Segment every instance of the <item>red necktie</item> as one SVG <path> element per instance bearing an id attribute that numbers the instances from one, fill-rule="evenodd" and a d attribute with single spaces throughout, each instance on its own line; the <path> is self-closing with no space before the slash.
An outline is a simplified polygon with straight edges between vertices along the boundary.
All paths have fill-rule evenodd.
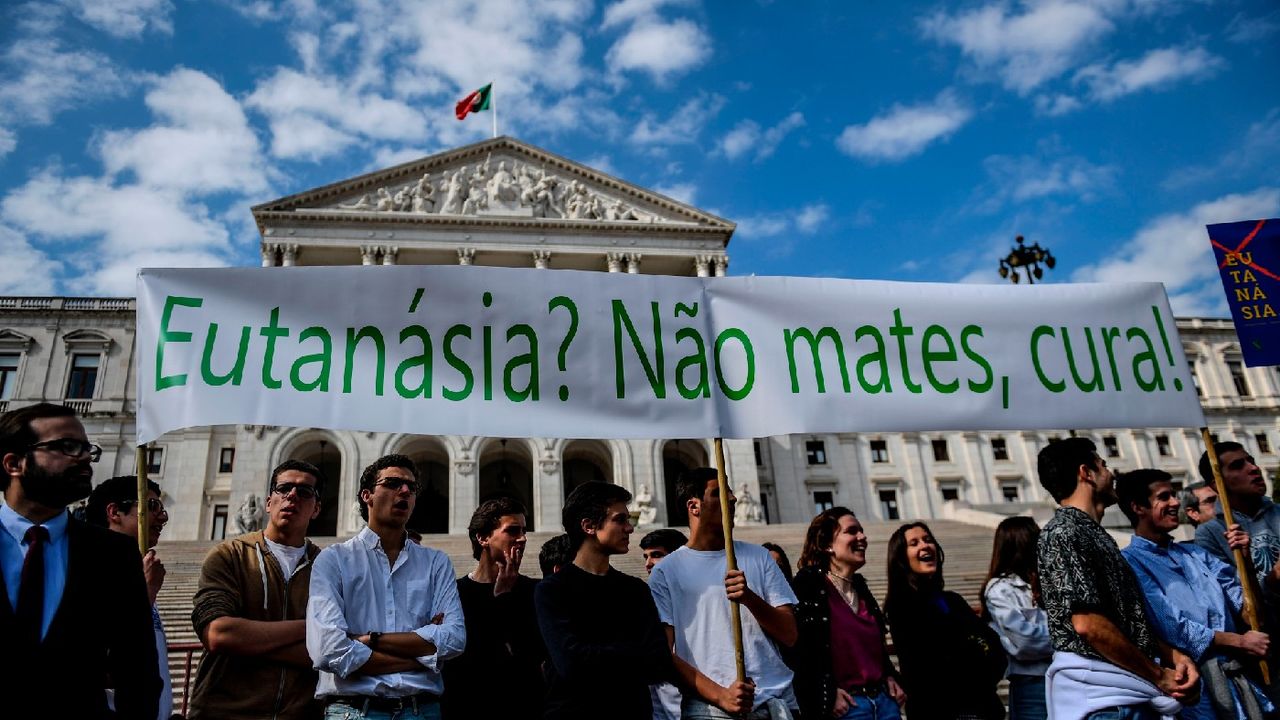
<path id="1" fill-rule="evenodd" d="M 21 639 L 30 647 L 39 646 L 42 636 L 45 575 L 44 549 L 49 540 L 49 533 L 45 527 L 37 525 L 30 527 L 23 538 L 28 547 L 21 574 L 16 614 Z"/>

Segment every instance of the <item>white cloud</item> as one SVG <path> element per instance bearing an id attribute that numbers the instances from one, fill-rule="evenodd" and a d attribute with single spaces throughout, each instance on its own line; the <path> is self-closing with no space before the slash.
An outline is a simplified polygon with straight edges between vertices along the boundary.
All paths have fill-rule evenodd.
<path id="1" fill-rule="evenodd" d="M 106 55 L 87 50 L 66 51 L 57 39 L 46 37 L 25 37 L 13 42 L 0 59 L 0 119 L 14 124 L 48 125 L 58 113 L 102 99 L 123 94 L 130 84 Z"/>
<path id="2" fill-rule="evenodd" d="M 2 159 L 16 148 L 17 142 L 15 133 L 13 131 L 0 126 L 0 159 Z"/>
<path id="3" fill-rule="evenodd" d="M 1225 67 L 1225 61 L 1202 48 L 1164 48 L 1151 51 L 1138 60 L 1119 61 L 1111 65 L 1095 64 L 1083 68 L 1076 73 L 1074 81 L 1088 87 L 1089 96 L 1096 101 L 1105 102 L 1145 90 L 1162 88 L 1182 80 L 1204 78 Z"/>
<path id="4" fill-rule="evenodd" d="M 1106 13 L 1122 3 L 1092 2 L 1088 0 L 1042 0 L 1011 9 L 1006 2 L 997 2 L 953 14 L 941 11 L 923 19 L 920 24 L 925 36 L 942 43 L 954 45 L 983 72 L 991 72 L 1007 88 L 1024 95 L 1041 84 L 1066 72 L 1078 62 L 1084 52 L 1116 27 Z"/>
<path id="5" fill-rule="evenodd" d="M 1091 202 L 1100 195 L 1114 190 L 1118 167 L 1094 164 L 1079 156 L 1063 156 L 1053 150 L 1050 143 L 1043 155 L 1005 156 L 996 155 L 987 157 L 983 162 L 989 181 L 976 193 L 981 198 L 975 209 L 979 212 L 996 212 L 1007 204 L 1052 197 L 1060 197 Z"/>
<path id="6" fill-rule="evenodd" d="M 1280 108 L 1273 108 L 1263 119 L 1251 124 L 1236 147 L 1220 155 L 1216 162 L 1207 165 L 1186 167 L 1173 172 L 1161 185 L 1165 190 L 1175 190 L 1203 183 L 1210 183 L 1256 176 L 1259 168 L 1272 166 L 1280 157 Z"/>
<path id="7" fill-rule="evenodd" d="M 622 0 L 608 6 L 605 10 L 601 28 L 607 29 L 644 18 L 650 18 L 656 16 L 659 10 L 666 6 L 689 6 L 695 4 L 695 0 Z"/>
<path id="8" fill-rule="evenodd" d="M 676 183 L 654 187 L 654 191 L 661 194 L 687 204 L 691 205 L 695 203 L 698 188 L 696 184 L 692 183 Z"/>
<path id="9" fill-rule="evenodd" d="M 1209 311 L 1218 314 L 1225 313 L 1225 302 L 1212 303 L 1212 288 L 1221 294 L 1221 288 L 1205 225 L 1276 216 L 1280 211 L 1280 189 L 1263 187 L 1247 194 L 1232 194 L 1199 204 L 1184 213 L 1173 213 L 1155 218 L 1115 251 L 1110 259 L 1079 268 L 1072 275 L 1073 281 L 1156 281 L 1165 283 L 1176 315 L 1205 314 Z"/>
<path id="10" fill-rule="evenodd" d="M 911 106 L 895 105 L 891 110 L 876 117 L 864 124 L 846 126 L 835 143 L 841 151 L 853 157 L 869 161 L 899 161 L 920 153 L 931 143 L 947 138 L 972 118 L 973 111 L 948 92 L 944 92 L 931 102 Z"/>
<path id="11" fill-rule="evenodd" d="M 685 102 L 665 121 L 660 120 L 651 114 L 644 115 L 632 131 L 630 141 L 639 145 L 671 145 L 695 143 L 704 125 L 718 114 L 726 102 L 722 96 L 704 93 Z"/>
<path id="12" fill-rule="evenodd" d="M 1059 93 L 1050 95 L 1037 95 L 1034 100 L 1034 105 L 1038 114 L 1054 117 L 1068 114 L 1082 108 L 1084 105 L 1079 99 L 1069 95 Z"/>
<path id="13" fill-rule="evenodd" d="M 803 116 L 800 112 L 793 112 L 776 125 L 762 131 L 760 125 L 752 120 L 742 120 L 720 140 L 717 150 L 732 160 L 752 152 L 756 161 L 762 160 L 772 155 L 785 137 L 794 130 L 806 124 Z"/>
<path id="14" fill-rule="evenodd" d="M 173 31 L 171 16 L 174 8 L 169 0 L 62 0 L 75 16 L 90 25 L 118 38 L 138 38 L 149 27 L 155 31 L 171 35 Z"/>
<path id="15" fill-rule="evenodd" d="M 788 255 L 794 250 L 798 235 L 812 235 L 828 222 L 830 215 L 829 207 L 822 203 L 814 203 L 799 208 L 776 212 L 745 216 L 736 220 L 737 224 L 735 235 L 748 242 L 771 241 L 765 253 L 770 257 L 782 257 Z"/>
<path id="16" fill-rule="evenodd" d="M 4 257 L 4 262 L 0 264 L 0 295 L 54 295 L 54 279 L 62 264 L 29 244 L 23 235 L 9 227 L 0 224 L 0 257 Z"/>
<path id="17" fill-rule="evenodd" d="M 1236 43 L 1247 44 L 1257 43 L 1280 31 L 1280 11 L 1273 11 L 1265 16 L 1252 17 L 1239 13 L 1233 17 L 1228 26 L 1225 33 L 1229 40 Z"/>
<path id="18" fill-rule="evenodd" d="M 608 68 L 615 74 L 630 71 L 647 72 L 656 82 L 664 83 L 673 75 L 689 70 L 702 64 L 711 55 L 711 38 L 697 23 L 683 19 L 668 22 L 654 19 L 639 21 L 609 49 L 605 57 Z"/>
<path id="19" fill-rule="evenodd" d="M 829 206 L 822 204 L 815 204 L 803 207 L 796 215 L 794 220 L 796 228 L 803 234 L 812 234 L 828 221 L 830 214 Z"/>
<path id="20" fill-rule="evenodd" d="M 180 68 L 157 80 L 144 101 L 159 122 L 142 130 L 108 131 L 101 138 L 99 149 L 106 171 L 113 176 L 130 172 L 142 186 L 168 189 L 183 193 L 208 193 L 226 191 L 250 194 L 262 193 L 268 187 L 267 170 L 262 162 L 259 143 L 240 106 L 216 81 L 201 72 Z"/>

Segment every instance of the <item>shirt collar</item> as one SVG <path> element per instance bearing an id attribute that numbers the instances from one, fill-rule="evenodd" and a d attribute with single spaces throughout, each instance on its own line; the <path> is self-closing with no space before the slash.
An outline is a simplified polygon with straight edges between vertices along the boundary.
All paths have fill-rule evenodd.
<path id="1" fill-rule="evenodd" d="M 23 543 L 27 530 L 36 524 L 13 510 L 0 496 L 0 523 L 19 545 Z M 49 533 L 51 544 L 60 541 L 67 531 L 69 514 L 64 511 L 42 524 Z"/>
<path id="2" fill-rule="evenodd" d="M 1163 547 L 1156 543 L 1150 540 L 1135 534 L 1131 536 L 1131 546 L 1138 550 L 1151 553 L 1168 555 L 1169 548 Z M 1172 547 L 1175 543 L 1171 542 L 1169 547 Z"/>
<path id="3" fill-rule="evenodd" d="M 375 533 L 366 525 L 356 536 L 360 543 L 366 548 L 372 550 L 379 546 L 380 542 L 379 536 Z"/>

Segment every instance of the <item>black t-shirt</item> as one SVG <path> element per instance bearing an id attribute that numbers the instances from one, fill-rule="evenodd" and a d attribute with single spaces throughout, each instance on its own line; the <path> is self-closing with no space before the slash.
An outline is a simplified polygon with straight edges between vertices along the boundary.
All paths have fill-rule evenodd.
<path id="1" fill-rule="evenodd" d="M 645 582 L 611 568 L 605 576 L 594 575 L 572 564 L 539 584 L 534 593 L 538 620 L 549 656 L 548 691 L 543 718 L 565 720 L 606 717 L 648 720 L 653 717 L 648 685 L 671 680 L 674 674 L 669 647 L 650 592 Z"/>
<path id="2" fill-rule="evenodd" d="M 517 717 L 538 717 L 542 711 L 545 688 L 542 671 L 546 656 L 534 609 L 534 590 L 539 581 L 521 575 L 512 591 L 494 597 L 492 583 L 479 583 L 466 576 L 458 579 L 457 584 L 465 619 L 467 638 L 464 653 L 445 662 L 443 668 L 444 690 L 442 708 L 444 716 L 453 720 L 498 716 Z"/>

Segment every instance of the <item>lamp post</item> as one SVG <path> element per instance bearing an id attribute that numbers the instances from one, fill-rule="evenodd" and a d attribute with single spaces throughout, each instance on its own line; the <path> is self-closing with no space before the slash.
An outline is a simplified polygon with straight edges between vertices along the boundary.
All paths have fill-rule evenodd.
<path id="1" fill-rule="evenodd" d="M 1016 238 L 1016 245 L 1006 257 L 999 259 L 999 272 L 1001 277 L 1009 279 L 1016 284 L 1020 282 L 1021 276 L 1019 269 L 1023 269 L 1030 284 L 1034 284 L 1036 280 L 1042 278 L 1045 268 L 1052 270 L 1055 266 L 1056 260 L 1048 248 L 1042 248 L 1037 242 L 1027 247 L 1024 243 L 1024 237 L 1019 234 Z"/>

